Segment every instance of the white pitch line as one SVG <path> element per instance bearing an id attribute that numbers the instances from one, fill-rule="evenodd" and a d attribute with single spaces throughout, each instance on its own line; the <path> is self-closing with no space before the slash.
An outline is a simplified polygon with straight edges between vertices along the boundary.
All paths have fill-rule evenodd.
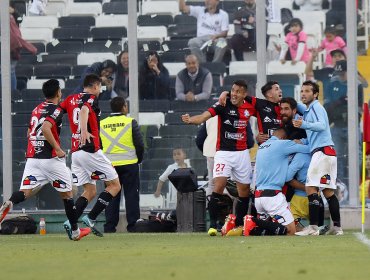
<path id="1" fill-rule="evenodd" d="M 361 233 L 357 232 L 355 233 L 354 234 L 358 240 L 364 244 L 370 249 L 370 240 L 366 237 L 367 236 Z"/>

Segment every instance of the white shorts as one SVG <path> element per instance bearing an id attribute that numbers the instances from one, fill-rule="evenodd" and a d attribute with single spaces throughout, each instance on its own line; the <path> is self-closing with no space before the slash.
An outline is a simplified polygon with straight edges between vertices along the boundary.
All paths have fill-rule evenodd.
<path id="1" fill-rule="evenodd" d="M 255 198 L 255 206 L 258 213 L 263 216 L 269 216 L 275 218 L 279 223 L 283 225 L 287 225 L 295 221 L 288 205 L 288 204 L 284 195 L 281 192 L 276 195 L 272 197 L 261 197 Z"/>
<path id="2" fill-rule="evenodd" d="M 65 158 L 60 158 L 56 157 L 49 159 L 44 159 L 28 158 L 24 170 L 21 184 L 20 189 L 34 189 L 50 183 L 57 191 L 62 192 L 67 192 L 72 190 L 71 175 L 70 171 L 66 165 Z"/>
<path id="3" fill-rule="evenodd" d="M 324 188 L 335 189 L 337 188 L 336 184 L 337 178 L 337 156 L 329 156 L 320 151 L 313 153 L 307 173 L 306 186 L 310 186 Z"/>
<path id="4" fill-rule="evenodd" d="M 240 183 L 245 184 L 251 184 L 251 178 L 252 170 L 250 158 L 249 154 L 249 150 L 244 150 L 242 151 L 217 151 L 214 158 L 214 163 L 213 174 L 214 178 L 219 177 L 230 177 L 234 180 Z"/>
<path id="5" fill-rule="evenodd" d="M 79 151 L 72 153 L 72 163 L 71 167 L 73 175 L 73 183 L 78 186 L 80 186 L 88 183 L 91 184 L 96 184 L 96 180 L 109 181 L 118 178 L 118 174 L 107 157 L 103 154 L 102 150 L 98 150 L 98 151 L 94 153 L 90 153 L 80 150 Z"/>

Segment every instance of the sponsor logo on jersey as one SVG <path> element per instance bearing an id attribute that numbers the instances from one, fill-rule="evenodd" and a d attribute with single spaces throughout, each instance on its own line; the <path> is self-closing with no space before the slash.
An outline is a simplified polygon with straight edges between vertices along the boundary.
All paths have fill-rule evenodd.
<path id="1" fill-rule="evenodd" d="M 93 173 L 92 171 L 91 178 L 91 179 L 96 180 L 101 180 L 106 179 L 106 174 L 103 173 L 99 171 L 94 171 Z"/>
<path id="2" fill-rule="evenodd" d="M 320 184 L 330 185 L 330 180 L 331 182 L 330 176 L 331 175 L 327 174 L 323 176 L 322 176 L 320 180 Z"/>
<path id="3" fill-rule="evenodd" d="M 94 100 L 93 98 L 89 98 L 89 100 L 87 102 L 91 104 L 93 104 Z"/>
<path id="4" fill-rule="evenodd" d="M 235 110 L 230 110 L 228 114 L 234 116 L 238 115 L 237 114 Z"/>
<path id="5" fill-rule="evenodd" d="M 23 185 L 35 185 L 37 182 L 37 180 L 35 176 L 30 175 L 26 177 L 25 177 L 23 181 Z"/>
<path id="6" fill-rule="evenodd" d="M 58 180 L 53 181 L 52 185 L 53 185 L 54 188 L 60 188 L 65 189 L 66 187 L 66 183 L 63 181 L 58 179 Z"/>
<path id="7" fill-rule="evenodd" d="M 235 133 L 225 132 L 225 137 L 226 139 L 239 140 L 244 138 L 244 134 L 242 133 Z"/>
<path id="8" fill-rule="evenodd" d="M 264 107 L 263 110 L 264 111 L 268 113 L 269 113 L 273 110 L 272 109 L 268 107 Z"/>
<path id="9" fill-rule="evenodd" d="M 51 117 L 55 119 L 56 118 L 60 115 L 61 112 L 60 109 L 56 109 L 53 113 Z"/>
<path id="10" fill-rule="evenodd" d="M 267 123 L 268 122 L 272 122 L 272 120 L 267 116 L 264 118 L 264 122 Z"/>
<path id="11" fill-rule="evenodd" d="M 251 116 L 250 115 L 250 114 L 248 110 L 245 110 L 244 112 L 244 116 L 247 117 Z"/>
<path id="12" fill-rule="evenodd" d="M 224 124 L 231 125 L 232 125 L 232 124 L 228 118 L 224 123 Z"/>
<path id="13" fill-rule="evenodd" d="M 243 120 L 235 120 L 234 123 L 234 127 L 237 128 L 245 128 L 247 125 L 247 121 Z"/>

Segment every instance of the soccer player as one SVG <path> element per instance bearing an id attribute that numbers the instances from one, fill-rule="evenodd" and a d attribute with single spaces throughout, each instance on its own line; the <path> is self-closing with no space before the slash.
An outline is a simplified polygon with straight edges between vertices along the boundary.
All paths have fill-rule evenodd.
<path id="1" fill-rule="evenodd" d="M 246 140 L 247 134 L 247 127 L 250 116 L 255 114 L 254 104 L 249 103 L 244 100 L 247 95 L 247 85 L 245 81 L 239 80 L 233 83 L 231 90 L 230 99 L 227 99 L 225 107 L 217 103 L 201 114 L 190 117 L 188 113 L 181 116 L 184 123 L 197 125 L 202 123 L 214 116 L 218 115 L 218 129 L 216 153 L 214 159 L 214 167 L 213 172 L 215 185 L 208 205 L 211 223 L 210 228 L 216 228 L 217 219 L 219 211 L 218 202 L 222 200 L 222 195 L 227 183 L 227 178 L 232 177 L 236 182 L 239 197 L 237 197 L 235 226 L 243 226 L 243 217 L 248 213 L 249 197 L 250 176 L 252 171 L 249 153 Z"/>
<path id="2" fill-rule="evenodd" d="M 90 212 L 81 219 L 92 231 L 96 236 L 102 236 L 102 233 L 95 228 L 95 221 L 98 215 L 102 212 L 112 199 L 117 195 L 121 188 L 117 173 L 111 163 L 103 153 L 101 149 L 101 144 L 99 134 L 100 127 L 99 122 L 100 110 L 98 104 L 98 99 L 101 89 L 101 82 L 99 77 L 94 74 L 90 74 L 85 77 L 83 86 L 84 86 L 83 92 L 69 95 L 50 116 L 45 119 L 44 126 L 55 127 L 61 120 L 64 113 L 67 113 L 72 134 L 72 172 L 75 176 L 78 185 L 83 185 L 84 191 L 80 197 L 76 200 L 76 207 L 77 217 L 80 217 L 88 204 L 96 195 L 96 180 L 104 180 L 107 188 L 100 194 L 94 206 Z M 67 232 L 71 229 L 68 220 L 64 225 Z"/>
<path id="3" fill-rule="evenodd" d="M 13 205 L 22 202 L 31 196 L 34 190 L 50 182 L 54 188 L 58 191 L 64 203 L 65 211 L 71 226 L 70 239 L 77 241 L 91 232 L 90 228 L 83 228 L 79 229 L 77 223 L 78 219 L 73 199 L 72 190 L 71 174 L 65 163 L 65 152 L 61 149 L 59 139 L 60 129 L 62 124 L 61 120 L 57 121 L 52 129 L 46 131 L 42 130 L 43 123 L 46 117 L 53 113 L 61 99 L 62 95 L 58 80 L 52 79 L 44 83 L 42 89 L 45 97 L 45 101 L 38 105 L 32 112 L 28 130 L 27 132 L 28 138 L 28 144 L 26 156 L 27 160 L 22 179 L 20 190 L 13 193 L 9 200 L 5 201 L 0 209 L 0 223 L 4 218 Z"/>
<path id="4" fill-rule="evenodd" d="M 259 146 L 256 157 L 256 179 L 255 206 L 260 217 L 267 219 L 271 217 L 277 221 L 274 231 L 281 235 L 294 235 L 295 231 L 295 226 L 294 219 L 285 197 L 282 193 L 282 187 L 284 186 L 288 169 L 289 155 L 296 153 L 309 153 L 309 149 L 307 145 L 302 145 L 290 140 L 284 140 L 288 137 L 285 129 L 281 128 L 274 131 L 273 136 L 264 143 Z M 248 235 L 251 229 L 246 220 L 244 228 L 244 235 Z M 246 216 L 247 221 L 249 217 L 259 226 L 258 219 Z"/>
<path id="5" fill-rule="evenodd" d="M 343 235 L 343 231 L 341 227 L 340 211 L 339 202 L 334 192 L 336 188 L 337 168 L 337 159 L 333 141 L 332 141 L 327 113 L 323 107 L 318 101 L 319 87 L 315 82 L 307 81 L 302 84 L 301 95 L 302 105 L 298 106 L 298 111 L 303 114 L 303 119 L 293 120 L 293 126 L 306 129 L 308 143 L 312 157 L 307 174 L 306 187 L 309 203 L 309 207 L 310 225 L 300 232 L 297 232 L 296 235 L 304 236 L 309 235 L 319 235 L 318 220 L 319 222 L 319 197 L 318 190 L 320 187 L 328 203 L 331 216 L 333 222 L 333 226 L 327 234 Z"/>

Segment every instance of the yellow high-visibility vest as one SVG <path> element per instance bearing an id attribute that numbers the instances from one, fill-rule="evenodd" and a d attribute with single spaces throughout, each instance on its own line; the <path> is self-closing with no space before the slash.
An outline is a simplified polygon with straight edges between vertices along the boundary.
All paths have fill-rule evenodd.
<path id="1" fill-rule="evenodd" d="M 137 163 L 138 161 L 135 148 L 133 141 L 132 134 L 132 124 L 133 118 L 128 117 L 124 115 L 119 114 L 110 116 L 104 119 L 100 123 L 100 135 L 102 143 L 104 153 L 110 160 L 114 166 L 118 166 L 132 164 Z"/>

